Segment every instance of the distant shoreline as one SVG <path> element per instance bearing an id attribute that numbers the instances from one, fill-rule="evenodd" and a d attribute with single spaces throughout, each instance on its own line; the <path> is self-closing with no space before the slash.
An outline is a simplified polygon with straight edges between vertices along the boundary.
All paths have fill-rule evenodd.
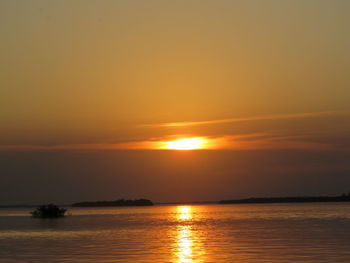
<path id="1" fill-rule="evenodd" d="M 104 201 L 84 202 L 74 203 L 70 206 L 75 207 L 111 207 L 130 206 L 152 206 L 154 205 L 153 202 L 147 199 L 138 199 L 132 200 L 118 199 L 120 200 L 110 201 Z"/>
<path id="2" fill-rule="evenodd" d="M 257 198 L 253 197 L 251 198 L 241 199 L 223 200 L 219 201 L 219 204 L 259 204 L 280 203 L 307 203 L 328 202 L 350 202 L 350 195 L 342 195 L 340 196 L 315 196 L 293 197 L 277 197 Z"/>
<path id="3" fill-rule="evenodd" d="M 187 202 L 158 202 L 154 204 L 156 205 L 199 205 L 214 204 L 218 204 L 218 201 L 191 201 Z"/>
<path id="4" fill-rule="evenodd" d="M 313 196 L 291 197 L 254 197 L 242 199 L 236 199 L 216 201 L 210 201 L 180 202 L 160 202 L 154 203 L 147 199 L 143 199 L 127 200 L 123 199 L 112 201 L 103 201 L 85 202 L 81 202 L 70 204 L 65 204 L 60 206 L 67 207 L 119 207 L 142 206 L 167 205 L 202 205 L 223 204 L 221 205 L 230 204 L 262 204 L 285 203 L 319 203 L 324 202 L 328 203 L 343 202 L 350 202 L 350 193 L 337 196 Z M 21 205 L 0 205 L 0 209 L 13 208 L 31 208 L 38 207 L 38 205 L 19 204 Z"/>

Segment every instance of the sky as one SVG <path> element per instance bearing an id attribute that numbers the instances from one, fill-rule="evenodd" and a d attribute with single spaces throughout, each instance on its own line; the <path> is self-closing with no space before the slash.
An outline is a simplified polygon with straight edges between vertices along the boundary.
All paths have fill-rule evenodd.
<path id="1" fill-rule="evenodd" d="M 36 203 L 51 202 L 64 203 L 92 200 L 112 200 L 120 198 L 147 198 L 160 202 L 215 200 L 256 196 L 333 195 L 350 191 L 350 59 L 350 2 L 346 0 L 249 0 L 179 0 L 175 1 L 149 0 L 92 1 L 0 0 L 0 204 Z M 197 138 L 202 146 L 188 151 L 171 149 L 173 140 Z"/>

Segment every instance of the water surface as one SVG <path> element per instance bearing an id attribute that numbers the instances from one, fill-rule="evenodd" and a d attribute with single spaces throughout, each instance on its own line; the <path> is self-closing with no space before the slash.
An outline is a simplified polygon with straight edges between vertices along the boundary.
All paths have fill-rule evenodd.
<path id="1" fill-rule="evenodd" d="M 168 206 L 116 208 L 69 208 L 70 216 L 58 219 L 38 219 L 27 216 L 30 209 L 0 209 L 0 262 L 142 262 L 174 262 L 178 263 L 221 262 L 253 263 L 260 262 L 303 262 L 312 263 L 333 262 L 350 262 L 350 203 L 319 203 L 317 204 L 284 204 L 228 205 Z"/>

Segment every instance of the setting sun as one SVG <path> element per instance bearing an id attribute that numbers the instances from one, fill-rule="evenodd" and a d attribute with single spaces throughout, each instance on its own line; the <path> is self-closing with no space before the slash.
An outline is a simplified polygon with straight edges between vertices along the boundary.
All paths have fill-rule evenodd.
<path id="1" fill-rule="evenodd" d="M 164 149 L 183 150 L 189 150 L 202 149 L 206 147 L 206 140 L 203 138 L 199 137 L 195 137 L 193 138 L 189 138 L 181 139 L 170 141 L 165 142 Z"/>

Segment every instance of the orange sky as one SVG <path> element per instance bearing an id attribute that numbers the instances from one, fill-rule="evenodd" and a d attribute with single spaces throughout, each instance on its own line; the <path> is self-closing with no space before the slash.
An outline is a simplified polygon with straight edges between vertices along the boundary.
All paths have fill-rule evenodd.
<path id="1" fill-rule="evenodd" d="M 136 151 L 167 150 L 180 147 L 168 145 L 170 141 L 188 138 L 202 138 L 201 147 L 180 146 L 182 148 L 217 151 L 249 151 L 253 155 L 260 151 L 309 152 L 347 157 L 350 147 L 350 80 L 348 70 L 350 66 L 350 2 L 341 0 L 330 1 L 324 0 L 297 1 L 293 0 L 241 1 L 218 0 L 140 1 L 101 1 L 79 0 L 73 1 L 13 0 L 0 2 L 1 37 L 0 50 L 0 151 L 2 156 L 48 152 L 53 155 L 68 151 L 88 154 L 92 151 Z M 12 169 L 0 170 L 5 176 L 21 175 Z M 230 169 L 217 172 L 224 176 Z M 335 161 L 331 158 L 329 167 L 333 167 Z M 145 174 L 153 171 L 145 169 Z M 338 167 L 347 167 L 344 163 Z"/>

